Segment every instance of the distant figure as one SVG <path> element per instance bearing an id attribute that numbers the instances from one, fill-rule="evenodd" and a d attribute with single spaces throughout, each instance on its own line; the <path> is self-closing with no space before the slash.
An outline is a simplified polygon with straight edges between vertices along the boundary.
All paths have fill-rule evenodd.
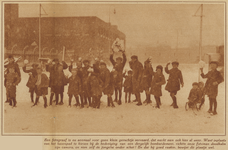
<path id="1" fill-rule="evenodd" d="M 183 88 L 184 84 L 183 80 L 182 73 L 178 68 L 179 64 L 179 62 L 175 61 L 173 62 L 172 63 L 172 69 L 169 70 L 168 67 L 170 63 L 167 64 L 165 68 L 165 72 L 170 75 L 169 76 L 168 81 L 165 88 L 169 93 L 170 91 L 170 95 L 173 101 L 174 102 L 170 105 L 173 106 L 173 108 L 178 108 L 176 96 L 175 96 L 180 89 L 180 84 L 181 84 Z"/>
<path id="2" fill-rule="evenodd" d="M 162 92 L 161 88 L 163 84 L 164 85 L 166 83 L 165 78 L 163 74 L 163 67 L 160 65 L 159 64 L 156 68 L 156 72 L 153 73 L 153 78 L 151 84 L 151 88 L 150 92 L 153 96 L 154 94 L 154 97 L 156 101 L 156 108 L 160 108 L 161 103 L 161 99 L 159 98 L 162 96 Z"/>
<path id="3" fill-rule="evenodd" d="M 135 102 L 139 102 L 135 105 L 141 106 L 139 105 L 142 105 L 141 100 L 140 93 L 143 92 L 141 87 L 140 86 L 141 81 L 143 72 L 143 67 L 142 62 L 141 64 L 138 60 L 138 57 L 134 55 L 132 56 L 131 57 L 131 61 L 129 62 L 130 68 L 131 68 L 133 73 L 132 78 L 133 89 L 132 93 L 135 94 L 136 98 L 137 99 L 133 101 Z"/>
<path id="4" fill-rule="evenodd" d="M 5 82 L 6 92 L 7 98 L 9 102 L 9 105 L 15 107 L 16 107 L 16 102 L 17 104 L 16 97 L 16 86 L 20 83 L 21 79 L 19 75 L 17 75 L 19 74 L 15 72 L 15 69 L 13 66 L 6 68 L 8 69 L 8 73 L 6 74 L 5 75 L 5 80 L 6 84 Z"/>
<path id="5" fill-rule="evenodd" d="M 115 100 L 120 106 L 122 103 L 121 99 L 122 95 L 122 91 L 123 77 L 123 70 L 127 60 L 126 57 L 125 53 L 124 51 L 120 51 L 122 52 L 122 57 L 124 58 L 118 57 L 117 56 L 116 61 L 114 61 L 113 56 L 113 54 L 110 55 L 110 60 L 113 66 L 113 67 L 118 74 L 117 75 L 117 80 L 120 82 L 116 82 L 114 86 L 115 86 L 115 98 L 114 102 Z M 119 94 L 119 100 L 118 97 L 118 92 Z"/>
<path id="6" fill-rule="evenodd" d="M 210 67 L 211 71 L 210 71 L 206 74 L 203 73 L 203 68 L 199 69 L 201 70 L 201 77 L 203 78 L 207 78 L 207 80 L 205 84 L 205 94 L 208 95 L 210 103 L 210 106 L 208 112 L 214 115 L 218 114 L 217 113 L 217 102 L 216 98 L 218 94 L 218 86 L 221 82 L 225 81 L 224 80 L 221 74 L 217 69 L 218 65 L 218 63 L 214 61 L 211 61 L 210 63 Z M 212 110 L 213 105 L 214 107 L 214 111 Z"/>

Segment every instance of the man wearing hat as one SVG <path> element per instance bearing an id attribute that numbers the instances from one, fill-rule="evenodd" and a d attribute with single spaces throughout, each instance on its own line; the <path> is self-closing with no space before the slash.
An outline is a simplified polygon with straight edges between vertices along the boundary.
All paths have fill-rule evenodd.
<path id="1" fill-rule="evenodd" d="M 168 81 L 166 85 L 165 90 L 166 90 L 171 93 L 170 94 L 170 95 L 173 101 L 174 102 L 170 105 L 174 107 L 172 108 L 178 108 L 176 96 L 178 90 L 179 92 L 180 88 L 180 84 L 181 84 L 183 88 L 184 84 L 183 80 L 182 73 L 178 68 L 179 64 L 179 62 L 175 61 L 173 62 L 172 63 L 172 69 L 169 70 L 168 67 L 170 63 L 167 64 L 165 68 L 165 72 L 170 75 L 169 76 L 169 77 L 167 81 Z"/>
<path id="2" fill-rule="evenodd" d="M 61 106 L 63 103 L 63 99 L 64 85 L 66 85 L 67 84 L 65 75 L 64 74 L 63 69 L 67 69 L 68 67 L 68 66 L 63 60 L 60 64 L 58 58 L 55 58 L 46 65 L 46 70 L 51 73 L 50 74 L 49 87 L 51 87 L 50 105 L 52 105 L 52 100 L 55 93 L 56 103 L 56 105 L 60 104 Z M 59 103 L 58 104 L 59 94 L 61 98 L 61 102 Z"/>
<path id="3" fill-rule="evenodd" d="M 224 80 L 221 74 L 217 69 L 218 65 L 218 62 L 214 61 L 211 61 L 210 64 L 210 68 L 211 70 L 206 74 L 203 73 L 203 68 L 200 68 L 201 72 L 201 77 L 203 78 L 207 78 L 207 80 L 205 84 L 205 91 L 206 95 L 208 95 L 210 103 L 210 107 L 208 111 L 208 112 L 214 114 L 212 115 L 216 115 L 217 113 L 217 102 L 216 98 L 218 94 L 218 86 L 221 82 L 225 81 Z M 214 112 L 212 109 L 213 105 L 214 107 Z"/>
<path id="4" fill-rule="evenodd" d="M 35 78 L 37 76 L 37 72 L 36 70 L 38 66 L 38 64 L 32 64 L 32 69 L 26 69 L 27 65 L 27 63 L 24 63 L 24 66 L 22 68 L 24 72 L 29 74 L 29 77 L 28 81 L 26 85 L 29 89 L 30 94 L 31 102 L 34 102 L 34 98 L 35 86 L 36 81 Z"/>
<path id="5" fill-rule="evenodd" d="M 122 57 L 124 58 L 118 57 L 116 58 L 116 62 L 113 58 L 113 54 L 110 55 L 110 60 L 113 66 L 113 67 L 118 74 L 117 73 L 117 77 L 118 81 L 119 81 L 121 82 L 117 82 L 115 84 L 115 100 L 113 100 L 117 102 L 118 92 L 119 94 L 119 98 L 118 102 L 119 106 L 122 102 L 121 100 L 122 94 L 122 90 L 123 74 L 123 70 L 127 60 L 126 57 L 125 53 L 124 51 L 120 51 L 122 52 Z"/>
<path id="6" fill-rule="evenodd" d="M 135 101 L 139 103 L 135 104 L 139 106 L 142 105 L 141 101 L 140 92 L 143 92 L 141 88 L 140 89 L 141 78 L 142 80 L 143 67 L 142 63 L 138 61 L 138 57 L 136 55 L 132 55 L 134 56 L 131 56 L 131 61 L 129 62 L 130 68 L 131 68 L 133 73 L 132 78 L 132 83 L 133 87 L 132 94 L 135 94 L 136 98 L 136 100 Z"/>
<path id="7" fill-rule="evenodd" d="M 113 80 L 111 80 L 111 74 L 106 65 L 106 63 L 102 62 L 100 64 L 100 76 L 99 74 L 101 81 L 102 79 L 103 85 L 102 87 L 104 95 L 107 95 L 107 99 L 108 105 L 109 107 L 111 103 L 111 107 L 115 107 L 115 105 L 113 103 L 112 97 L 114 90 Z"/>

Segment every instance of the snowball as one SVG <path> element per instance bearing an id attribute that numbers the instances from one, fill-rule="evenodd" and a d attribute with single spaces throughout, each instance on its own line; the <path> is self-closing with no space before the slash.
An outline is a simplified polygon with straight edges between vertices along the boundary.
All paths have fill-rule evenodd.
<path id="1" fill-rule="evenodd" d="M 24 64 L 28 64 L 29 62 L 26 58 L 24 61 Z"/>
<path id="2" fill-rule="evenodd" d="M 204 68 L 206 64 L 204 61 L 200 60 L 198 66 L 199 64 L 199 68 Z"/>

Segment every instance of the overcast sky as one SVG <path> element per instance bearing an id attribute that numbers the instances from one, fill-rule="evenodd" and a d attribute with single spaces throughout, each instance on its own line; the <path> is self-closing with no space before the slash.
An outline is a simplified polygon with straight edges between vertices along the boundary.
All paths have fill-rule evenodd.
<path id="1" fill-rule="evenodd" d="M 112 25 L 118 25 L 118 29 L 126 34 L 127 47 L 142 45 L 149 45 L 154 46 L 165 43 L 175 48 L 177 44 L 177 34 L 178 36 L 178 47 L 187 47 L 191 45 L 198 45 L 200 24 L 200 17 L 193 17 L 193 16 L 201 4 L 151 4 L 113 4 L 109 5 L 103 4 L 77 4 L 73 3 L 57 4 L 43 3 L 42 5 L 49 16 L 96 16 L 107 22 L 109 19 L 109 11 L 110 13 L 110 20 Z M 203 17 L 203 45 L 220 45 L 224 43 L 224 4 L 203 4 L 203 13 L 205 17 Z M 39 11 L 39 4 L 19 4 L 19 17 L 38 17 Z M 200 16 L 200 11 L 196 14 Z M 113 13 L 115 8 L 116 14 Z"/>

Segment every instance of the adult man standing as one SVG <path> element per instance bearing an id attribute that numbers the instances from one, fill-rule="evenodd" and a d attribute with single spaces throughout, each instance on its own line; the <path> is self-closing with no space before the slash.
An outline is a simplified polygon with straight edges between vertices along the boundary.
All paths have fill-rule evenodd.
<path id="1" fill-rule="evenodd" d="M 142 89 L 140 88 L 141 78 L 142 80 L 143 67 L 142 63 L 138 61 L 138 57 L 136 55 L 132 55 L 134 56 L 131 56 L 131 61 L 129 63 L 131 70 L 132 68 L 133 73 L 132 77 L 133 91 L 132 93 L 135 94 L 136 98 L 137 103 L 138 102 L 139 103 L 135 104 L 139 106 L 142 105 L 141 101 L 140 92 L 142 92 Z"/>
<path id="2" fill-rule="evenodd" d="M 117 104 L 121 105 L 122 103 L 121 99 L 122 95 L 122 90 L 123 74 L 123 70 L 127 60 L 126 57 L 125 53 L 123 50 L 122 53 L 123 58 L 119 57 L 116 58 L 116 62 L 113 58 L 113 54 L 110 55 L 110 60 L 112 64 L 114 69 L 115 69 L 116 72 L 117 70 L 117 81 L 120 81 L 116 83 L 115 84 L 115 100 L 113 100 L 119 103 Z M 118 94 L 119 92 L 119 100 L 117 101 Z"/>

